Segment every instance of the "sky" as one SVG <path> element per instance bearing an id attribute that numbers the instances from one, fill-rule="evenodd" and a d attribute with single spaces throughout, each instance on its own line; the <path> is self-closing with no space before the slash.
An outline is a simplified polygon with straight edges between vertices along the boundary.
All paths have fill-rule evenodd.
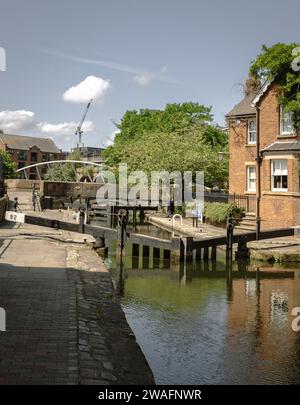
<path id="1" fill-rule="evenodd" d="M 86 146 L 102 147 L 111 143 L 116 129 L 114 122 L 119 122 L 126 111 L 143 108 L 163 108 L 168 103 L 197 102 L 211 107 L 217 124 L 223 125 L 225 115 L 242 97 L 242 83 L 246 79 L 249 65 L 259 52 L 262 44 L 271 45 L 278 42 L 300 42 L 299 18 L 300 14 L 300 2 L 296 0 L 226 0 L 50 0 L 0 0 L 0 127 L 7 133 L 51 137 L 62 150 L 68 150 L 75 145 L 77 140 L 74 133 L 89 100 L 93 99 L 84 127 L 83 140 Z"/>

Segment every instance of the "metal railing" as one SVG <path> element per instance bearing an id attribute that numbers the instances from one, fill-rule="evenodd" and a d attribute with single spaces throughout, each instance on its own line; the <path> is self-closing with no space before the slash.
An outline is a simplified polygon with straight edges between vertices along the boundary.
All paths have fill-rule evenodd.
<path id="1" fill-rule="evenodd" d="M 246 212 L 256 213 L 256 196 L 254 195 L 244 195 L 233 193 L 234 194 L 230 194 L 211 192 L 213 193 L 206 193 L 204 194 L 204 198 L 205 202 L 215 202 L 232 203 L 236 204 L 239 208 L 244 208 Z"/>

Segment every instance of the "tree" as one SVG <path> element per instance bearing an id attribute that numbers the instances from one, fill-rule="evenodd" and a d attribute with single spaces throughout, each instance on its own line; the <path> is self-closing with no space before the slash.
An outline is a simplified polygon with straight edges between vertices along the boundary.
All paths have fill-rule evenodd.
<path id="1" fill-rule="evenodd" d="M 48 169 L 44 176 L 44 179 L 47 180 L 52 181 L 50 180 L 59 181 L 64 181 L 75 182 L 76 180 L 76 169 L 82 166 L 79 162 L 74 164 L 70 163 L 63 163 L 61 164 L 55 164 L 48 168 Z M 81 160 L 80 154 L 80 150 L 75 150 L 67 156 L 67 160 Z"/>
<path id="2" fill-rule="evenodd" d="M 3 150 L 0 150 L 0 154 L 2 158 L 3 162 L 3 173 L 4 179 L 11 179 L 16 178 L 16 164 L 13 162 L 9 153 Z"/>
<path id="3" fill-rule="evenodd" d="M 150 175 L 151 171 L 160 171 L 165 170 L 169 172 L 176 171 L 205 171 L 205 184 L 211 186 L 217 184 L 223 187 L 228 175 L 227 162 L 218 160 L 218 152 L 227 148 L 228 139 L 226 133 L 212 123 L 211 107 L 207 107 L 194 103 L 184 103 L 182 104 L 167 104 L 164 110 L 151 110 L 127 111 L 117 126 L 120 132 L 115 137 L 114 144 L 107 148 L 103 153 L 106 165 L 117 173 L 119 163 L 127 163 L 128 171 L 141 170 Z"/>
<path id="4" fill-rule="evenodd" d="M 292 113 L 295 128 L 300 130 L 300 78 L 299 71 L 294 70 L 295 50 L 299 50 L 300 44 L 296 43 L 286 44 L 282 43 L 278 43 L 270 47 L 263 45 L 261 52 L 254 61 L 250 64 L 249 74 L 258 79 L 263 83 L 265 80 L 272 81 L 274 80 L 281 86 L 282 94 L 279 99 L 280 103 L 285 107 L 285 110 Z"/>

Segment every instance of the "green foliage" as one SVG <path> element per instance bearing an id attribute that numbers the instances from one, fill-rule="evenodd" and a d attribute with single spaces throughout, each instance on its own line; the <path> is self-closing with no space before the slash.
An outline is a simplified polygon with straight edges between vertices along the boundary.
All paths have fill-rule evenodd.
<path id="1" fill-rule="evenodd" d="M 11 179 L 16 178 L 16 164 L 13 162 L 9 153 L 5 151 L 1 150 L 0 151 L 0 155 L 2 156 L 3 162 L 3 173 L 4 179 Z"/>
<path id="2" fill-rule="evenodd" d="M 119 163 L 127 163 L 129 171 L 142 170 L 148 174 L 152 171 L 165 170 L 169 172 L 176 171 L 184 172 L 189 170 L 194 172 L 204 170 L 206 185 L 213 185 L 217 184 L 223 187 L 228 175 L 228 163 L 225 158 L 221 163 L 218 159 L 218 151 L 227 151 L 227 134 L 219 128 L 212 125 L 211 108 L 194 103 L 184 103 L 182 104 L 167 104 L 164 110 L 153 110 L 127 111 L 121 121 L 117 126 L 120 131 L 115 138 L 114 144 L 106 149 L 103 154 L 107 166 L 117 172 Z"/>
<path id="3" fill-rule="evenodd" d="M 44 179 L 50 181 L 63 181 L 61 182 L 68 181 L 72 182 L 76 181 L 76 176 L 74 170 L 74 169 L 70 163 L 66 163 L 59 165 L 60 164 L 51 165 L 48 169 L 44 176 Z"/>
<path id="4" fill-rule="evenodd" d="M 222 224 L 226 222 L 228 215 L 232 215 L 233 217 L 244 214 L 245 210 L 243 208 L 239 208 L 236 204 L 231 204 L 216 202 L 212 202 L 214 203 L 206 203 L 205 205 L 204 214 L 206 219 L 213 223 L 220 224 Z"/>
<path id="5" fill-rule="evenodd" d="M 80 167 L 80 163 L 76 164 L 68 163 L 64 163 L 62 164 L 55 164 L 50 166 L 44 176 L 45 181 L 46 180 L 53 181 L 66 181 L 75 182 L 76 180 L 76 175 L 75 170 Z M 70 153 L 67 157 L 68 160 L 81 160 L 80 154 L 80 150 L 74 150 L 74 151 Z"/>
<path id="6" fill-rule="evenodd" d="M 300 129 L 300 94 L 299 90 L 300 86 L 300 77 L 299 72 L 292 70 L 292 63 L 296 56 L 292 53 L 295 48 L 300 47 L 300 44 L 294 43 L 288 44 L 278 43 L 270 47 L 263 45 L 261 53 L 257 56 L 256 60 L 252 62 L 249 71 L 250 75 L 261 80 L 261 82 L 268 80 L 270 81 L 275 80 L 281 87 L 283 93 L 279 100 L 286 110 L 292 113 L 295 128 Z"/>

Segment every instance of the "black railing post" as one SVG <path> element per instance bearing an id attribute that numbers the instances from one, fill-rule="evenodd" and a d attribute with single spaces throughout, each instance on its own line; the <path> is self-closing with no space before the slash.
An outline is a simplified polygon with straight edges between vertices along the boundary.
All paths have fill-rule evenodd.
<path id="1" fill-rule="evenodd" d="M 124 247 L 125 247 L 126 232 L 127 220 L 127 211 L 123 209 L 120 209 L 118 213 L 118 237 L 119 241 L 120 255 L 122 261 Z"/>
<path id="2" fill-rule="evenodd" d="M 231 214 L 229 214 L 227 218 L 227 226 L 226 245 L 226 261 L 231 261 L 232 259 L 233 240 L 234 221 L 234 220 Z"/>
<path id="3" fill-rule="evenodd" d="M 261 224 L 261 220 L 258 216 L 256 219 L 256 240 L 259 240 L 260 232 Z"/>

